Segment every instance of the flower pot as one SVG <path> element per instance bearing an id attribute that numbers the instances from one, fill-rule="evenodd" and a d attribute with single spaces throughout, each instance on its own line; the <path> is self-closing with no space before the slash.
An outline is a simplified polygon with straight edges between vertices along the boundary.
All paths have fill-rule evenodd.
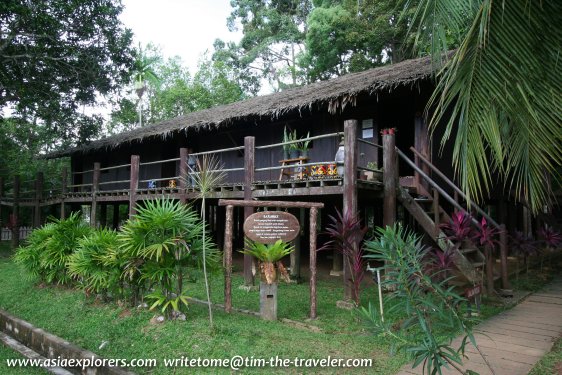
<path id="1" fill-rule="evenodd" d="M 284 150 L 283 153 L 283 159 L 285 160 L 289 159 L 290 155 L 289 150 Z"/>
<path id="2" fill-rule="evenodd" d="M 303 158 L 307 158 L 308 156 L 308 150 L 300 150 L 300 156 Z"/>
<path id="3" fill-rule="evenodd" d="M 289 152 L 289 155 L 290 159 L 295 159 L 299 157 L 299 150 L 295 149 L 291 149 Z"/>

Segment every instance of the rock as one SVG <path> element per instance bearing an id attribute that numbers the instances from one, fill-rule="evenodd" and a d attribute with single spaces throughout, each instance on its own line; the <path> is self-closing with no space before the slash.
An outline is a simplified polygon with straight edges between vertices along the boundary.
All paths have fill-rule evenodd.
<path id="1" fill-rule="evenodd" d="M 165 321 L 165 317 L 161 315 L 159 316 L 154 316 L 150 321 L 151 324 L 160 324 L 164 322 Z"/>

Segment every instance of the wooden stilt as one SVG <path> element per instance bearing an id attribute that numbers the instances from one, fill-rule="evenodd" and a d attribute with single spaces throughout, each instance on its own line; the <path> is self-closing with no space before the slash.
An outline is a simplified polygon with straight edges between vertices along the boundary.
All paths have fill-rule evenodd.
<path id="1" fill-rule="evenodd" d="M 117 202 L 116 204 L 113 204 L 113 212 L 112 225 L 113 229 L 117 230 L 119 227 L 119 210 L 120 206 Z"/>
<path id="2" fill-rule="evenodd" d="M 244 166 L 245 170 L 244 191 L 244 200 L 252 200 L 252 187 L 254 179 L 255 169 L 255 138 L 249 136 L 244 138 Z M 250 255 L 246 254 L 244 256 L 244 281 L 246 286 L 254 285 L 254 278 L 252 272 L 253 259 Z M 244 207 L 244 220 L 250 216 L 254 211 L 253 207 Z"/>
<path id="3" fill-rule="evenodd" d="M 187 201 L 187 184 L 189 175 L 188 172 L 188 157 L 189 157 L 187 148 L 180 148 L 179 172 L 179 176 L 180 176 L 179 180 L 180 194 L 180 200 L 184 205 Z"/>
<path id="4" fill-rule="evenodd" d="M 62 170 L 61 183 L 61 193 L 60 214 L 60 219 L 65 219 L 66 214 L 65 205 L 65 198 L 67 191 L 67 176 L 68 174 L 67 167 L 63 167 Z"/>
<path id="5" fill-rule="evenodd" d="M 384 193 L 383 208 L 383 226 L 392 226 L 396 220 L 396 200 L 397 178 L 397 161 L 395 145 L 395 134 L 384 134 L 383 137 L 383 186 Z"/>
<path id="6" fill-rule="evenodd" d="M 100 163 L 95 161 L 93 169 L 92 190 L 92 198 L 90 218 L 90 224 L 93 228 L 97 226 L 97 195 L 99 190 L 100 168 Z"/>
<path id="7" fill-rule="evenodd" d="M 229 204 L 226 208 L 226 219 L 225 228 L 224 243 L 225 271 L 224 275 L 225 279 L 225 291 L 224 289 L 225 297 L 225 311 L 229 313 L 232 311 L 231 287 L 232 269 L 232 241 L 233 219 L 233 206 Z"/>
<path id="8" fill-rule="evenodd" d="M 352 217 L 356 217 L 358 213 L 357 206 L 357 175 L 358 171 L 357 166 L 357 120 L 346 120 L 344 123 L 344 140 L 345 144 L 344 175 L 343 211 L 344 216 L 348 215 Z M 351 277 L 351 265 L 344 257 L 343 262 L 344 294 L 344 300 L 352 300 L 352 284 L 348 281 Z M 352 245 L 357 249 L 360 244 L 356 243 Z"/>
<path id="9" fill-rule="evenodd" d="M 19 245 L 19 237 L 20 239 L 19 232 L 19 207 L 20 179 L 19 175 L 14 176 L 13 189 L 13 204 L 12 211 L 13 219 L 12 217 L 13 222 L 12 233 L 12 249 L 16 249 Z"/>
<path id="10" fill-rule="evenodd" d="M 130 180 L 129 203 L 129 218 L 132 218 L 136 213 L 136 198 L 138 186 L 140 161 L 140 157 L 137 155 L 131 155 L 131 161 Z"/>
<path id="11" fill-rule="evenodd" d="M 41 226 L 41 202 L 43 198 L 43 192 L 44 178 L 42 172 L 38 172 L 36 176 L 35 185 L 35 191 L 33 223 L 33 228 L 37 228 Z"/>
<path id="12" fill-rule="evenodd" d="M 317 260 L 316 247 L 317 243 L 316 232 L 316 226 L 318 213 L 318 209 L 316 207 L 312 207 L 310 211 L 310 266 L 309 264 L 310 270 L 310 319 L 316 319 L 317 315 L 317 306 L 316 283 L 317 272 L 316 265 Z"/>

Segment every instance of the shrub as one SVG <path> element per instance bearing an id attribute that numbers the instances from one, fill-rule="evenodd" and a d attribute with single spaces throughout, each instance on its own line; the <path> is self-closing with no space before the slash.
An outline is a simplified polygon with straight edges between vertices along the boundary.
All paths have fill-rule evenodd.
<path id="1" fill-rule="evenodd" d="M 171 314 L 170 307 L 177 312 L 180 308 L 180 302 L 186 305 L 187 301 L 183 293 L 184 277 L 188 266 L 201 267 L 203 260 L 202 249 L 205 224 L 191 207 L 169 199 L 159 199 L 151 201 L 146 201 L 143 206 L 138 208 L 138 212 L 136 216 L 126 222 L 118 236 L 119 245 L 124 257 L 124 270 L 122 276 L 133 288 L 133 303 L 137 303 L 140 294 L 158 286 L 159 288 L 145 297 L 154 301 L 152 308 L 161 307 L 163 311 Z M 207 235 L 206 244 L 207 251 L 206 258 L 207 266 L 217 269 L 220 264 L 221 256 Z"/>
<path id="2" fill-rule="evenodd" d="M 34 230 L 28 239 L 25 246 L 18 249 L 14 257 L 15 262 L 23 265 L 26 270 L 32 275 L 39 277 L 40 280 L 48 283 L 67 284 L 71 282 L 71 276 L 68 272 L 67 265 L 69 258 L 77 248 L 79 240 L 91 234 L 92 229 L 83 221 L 79 213 L 73 213 L 66 219 L 58 219 L 50 218 L 52 222 L 47 224 L 41 228 Z"/>
<path id="3" fill-rule="evenodd" d="M 107 295 L 108 292 L 117 290 L 119 285 L 122 259 L 120 259 L 117 247 L 118 243 L 117 238 L 117 232 L 107 229 L 95 230 L 90 236 L 79 239 L 77 251 L 70 256 L 68 262 L 68 270 L 70 275 L 79 280 L 81 287 L 88 293 L 100 293 Z"/>
<path id="4" fill-rule="evenodd" d="M 405 230 L 399 224 L 385 229 L 378 228 L 379 239 L 368 241 L 365 246 L 367 257 L 384 263 L 385 277 L 383 283 L 391 291 L 386 300 L 393 300 L 387 316 L 405 316 L 402 321 L 394 321 L 384 318 L 370 302 L 369 308 L 361 308 L 360 313 L 374 332 L 389 337 L 394 349 L 398 349 L 414 355 L 414 367 L 423 363 L 424 371 L 432 374 L 441 373 L 443 367 L 451 366 L 458 368 L 462 363 L 461 359 L 466 345 L 469 339 L 474 343 L 473 335 L 457 308 L 464 299 L 446 286 L 448 280 L 438 276 L 440 271 L 427 273 L 427 249 L 422 245 L 419 237 Z M 449 340 L 442 334 L 462 332 L 465 336 L 458 348 L 451 347 Z"/>

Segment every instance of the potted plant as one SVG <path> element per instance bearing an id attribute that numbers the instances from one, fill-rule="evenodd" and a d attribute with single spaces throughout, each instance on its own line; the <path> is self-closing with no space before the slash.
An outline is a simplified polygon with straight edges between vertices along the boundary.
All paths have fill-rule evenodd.
<path id="1" fill-rule="evenodd" d="M 257 259 L 261 278 L 260 283 L 260 312 L 262 319 L 269 320 L 277 320 L 277 286 L 279 277 L 288 282 L 290 282 L 289 274 L 281 261 L 281 259 L 294 251 L 294 247 L 287 243 L 279 240 L 272 244 L 264 244 L 247 239 L 245 249 L 240 253 L 251 255 Z"/>
<path id="2" fill-rule="evenodd" d="M 287 126 L 284 129 L 284 138 L 283 140 L 284 144 L 283 146 L 285 159 L 293 159 L 298 158 L 299 154 L 299 143 L 294 141 L 298 141 L 296 130 L 291 131 L 287 131 Z"/>
<path id="3" fill-rule="evenodd" d="M 376 179 L 378 180 L 382 179 L 382 171 L 379 167 L 377 163 L 370 161 L 372 162 L 368 162 L 366 168 L 370 169 L 369 171 L 365 171 L 364 173 L 366 180 L 371 180 L 371 181 Z"/>
<path id="4" fill-rule="evenodd" d="M 308 131 L 306 138 L 302 138 L 300 142 L 297 144 L 300 152 L 301 157 L 305 158 L 308 157 L 308 153 L 310 142 L 309 137 L 310 139 L 310 134 Z"/>

